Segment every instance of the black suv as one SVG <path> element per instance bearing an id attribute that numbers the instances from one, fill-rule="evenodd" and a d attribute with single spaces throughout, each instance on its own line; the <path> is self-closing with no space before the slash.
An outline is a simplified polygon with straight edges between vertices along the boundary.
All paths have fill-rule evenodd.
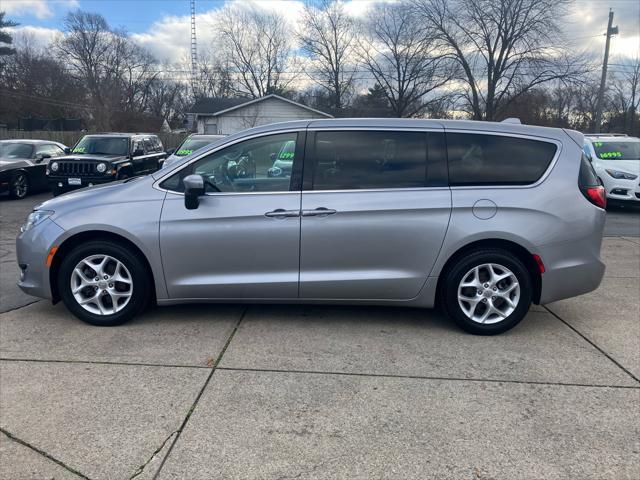
<path id="1" fill-rule="evenodd" d="M 47 169 L 47 173 L 54 196 L 72 190 L 146 174 L 153 173 L 159 169 L 166 155 L 162 143 L 156 135 L 148 134 L 118 133 L 103 133 L 84 136 L 73 148 L 70 155 L 58 158 L 50 162 Z"/>

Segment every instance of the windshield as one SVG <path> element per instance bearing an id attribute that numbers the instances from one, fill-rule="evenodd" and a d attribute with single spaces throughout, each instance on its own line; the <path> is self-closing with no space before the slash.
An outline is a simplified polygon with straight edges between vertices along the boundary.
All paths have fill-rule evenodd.
<path id="1" fill-rule="evenodd" d="M 294 158 L 295 148 L 295 141 L 288 141 L 283 145 L 282 149 L 278 152 L 277 160 L 284 161 L 288 161 L 292 162 Z"/>
<path id="2" fill-rule="evenodd" d="M 204 147 L 214 142 L 216 139 L 206 139 L 195 137 L 188 137 L 178 148 L 174 154 L 177 156 L 185 156 L 191 154 L 192 152 Z"/>
<path id="3" fill-rule="evenodd" d="M 596 155 L 599 159 L 608 160 L 640 160 L 640 140 L 636 141 L 592 141 Z"/>
<path id="4" fill-rule="evenodd" d="M 7 159 L 27 159 L 31 158 L 33 147 L 32 145 L 24 143 L 2 143 L 0 146 L 0 157 Z"/>
<path id="5" fill-rule="evenodd" d="M 117 155 L 127 155 L 129 152 L 129 138 L 125 137 L 108 137 L 86 136 L 73 148 L 73 153 L 90 154 Z"/>

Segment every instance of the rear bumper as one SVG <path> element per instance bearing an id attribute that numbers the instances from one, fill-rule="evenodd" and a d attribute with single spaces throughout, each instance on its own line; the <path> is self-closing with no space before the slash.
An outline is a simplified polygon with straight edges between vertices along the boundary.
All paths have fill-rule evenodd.
<path id="1" fill-rule="evenodd" d="M 578 241 L 548 245 L 538 249 L 544 262 L 546 271 L 542 276 L 542 283 L 540 303 L 543 304 L 588 293 L 598 288 L 604 275 L 605 266 L 600 257 L 601 237 L 599 241 L 591 238 Z"/>

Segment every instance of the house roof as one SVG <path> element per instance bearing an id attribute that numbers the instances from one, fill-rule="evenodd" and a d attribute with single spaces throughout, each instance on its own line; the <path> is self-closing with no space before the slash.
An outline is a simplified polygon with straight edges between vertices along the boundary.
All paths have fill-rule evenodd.
<path id="1" fill-rule="evenodd" d="M 270 99 L 277 99 L 289 103 L 298 107 L 329 118 L 334 118 L 329 114 L 312 108 L 302 104 L 285 98 L 275 94 L 271 94 L 255 99 L 237 98 L 211 98 L 203 99 L 192 106 L 190 113 L 207 114 L 213 116 L 218 116 L 243 107 Z"/>
<path id="2" fill-rule="evenodd" d="M 197 101 L 190 107 L 189 113 L 203 113 L 216 115 L 217 113 L 228 109 L 232 107 L 242 105 L 252 100 L 248 98 L 224 98 L 211 97 L 207 98 L 204 98 Z"/>

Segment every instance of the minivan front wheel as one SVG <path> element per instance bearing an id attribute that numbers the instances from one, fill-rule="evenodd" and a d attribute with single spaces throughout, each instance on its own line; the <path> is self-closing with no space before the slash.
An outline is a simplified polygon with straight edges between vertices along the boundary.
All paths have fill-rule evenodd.
<path id="1" fill-rule="evenodd" d="M 445 276 L 444 306 L 448 314 L 457 324 L 470 333 L 485 335 L 491 335 L 501 333 L 513 327 L 522 320 L 528 311 L 532 301 L 532 291 L 533 285 L 528 270 L 516 256 L 506 250 L 498 249 L 487 249 L 474 252 L 459 259 L 448 271 Z"/>
<path id="2" fill-rule="evenodd" d="M 114 326 L 124 323 L 142 311 L 146 305 L 150 294 L 148 277 L 145 267 L 137 257 L 131 254 L 122 246 L 116 243 L 99 241 L 95 241 L 77 247 L 67 254 L 63 260 L 59 271 L 58 286 L 63 301 L 67 307 L 75 316 L 88 323 L 100 326 Z"/>

